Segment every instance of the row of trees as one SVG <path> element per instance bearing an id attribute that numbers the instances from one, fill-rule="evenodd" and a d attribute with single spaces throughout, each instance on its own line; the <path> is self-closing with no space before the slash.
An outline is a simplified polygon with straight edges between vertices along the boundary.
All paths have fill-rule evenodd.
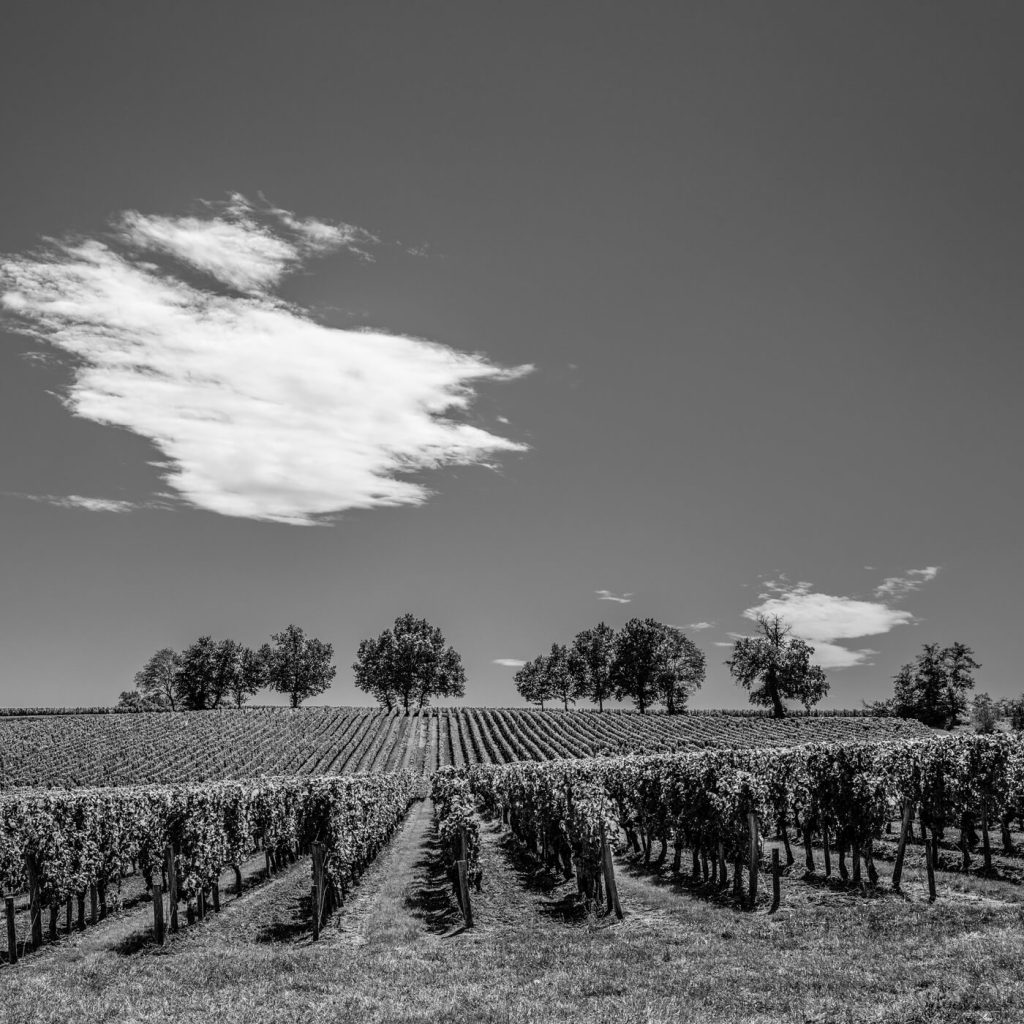
<path id="1" fill-rule="evenodd" d="M 670 714 L 682 712 L 694 690 L 701 686 L 706 676 L 706 656 L 679 628 L 650 619 L 632 618 L 618 632 L 603 622 L 579 632 L 567 646 L 558 643 L 520 668 L 514 676 L 518 693 L 532 705 L 560 701 L 565 709 L 582 698 L 602 708 L 608 700 L 631 701 L 642 714 L 659 703 Z M 155 653 L 135 677 L 136 690 L 122 692 L 120 706 L 143 710 L 199 710 L 228 706 L 241 707 L 263 687 L 288 695 L 292 708 L 327 690 L 336 674 L 332 645 L 305 635 L 301 628 L 291 624 L 256 650 L 234 641 L 202 636 L 180 653 L 166 647 Z M 361 641 L 353 668 L 356 685 L 387 709 L 425 707 L 435 698 L 464 698 L 466 677 L 461 658 L 437 627 L 406 612 L 378 636 Z M 1024 700 L 995 702 L 984 693 L 969 701 L 978 664 L 970 647 L 958 642 L 945 647 L 932 642 L 895 675 L 893 698 L 871 705 L 876 713 L 917 719 L 930 726 L 953 729 L 971 716 L 978 731 L 991 731 L 1000 718 L 1009 717 L 1014 728 L 1024 728 Z M 826 695 L 830 686 L 822 669 L 811 661 L 815 648 L 793 635 L 790 627 L 778 617 L 759 617 L 754 636 L 738 638 L 726 663 L 735 682 L 750 692 L 750 703 L 770 708 L 776 717 L 784 717 L 788 702 L 799 702 L 808 711 Z"/>
<path id="2" fill-rule="evenodd" d="M 569 645 L 553 643 L 548 654 L 536 656 L 515 674 L 516 687 L 523 698 L 543 708 L 547 701 L 562 701 L 564 709 L 580 698 L 595 702 L 602 711 L 605 700 L 631 700 L 642 713 L 655 704 L 662 703 L 670 714 L 682 711 L 693 690 L 699 687 L 705 678 L 706 662 L 704 654 L 678 628 L 650 619 L 630 619 L 618 632 L 602 622 L 577 634 Z"/>
<path id="3" fill-rule="evenodd" d="M 521 697 L 542 707 L 547 700 L 561 700 L 565 709 L 579 697 L 592 701 L 602 710 L 605 699 L 629 700 L 642 712 L 659 703 L 670 714 L 682 712 L 694 690 L 700 687 L 706 675 L 706 656 L 680 629 L 649 618 L 629 620 L 617 633 L 603 622 L 578 634 L 569 646 L 554 643 L 549 653 L 535 658 L 517 672 L 514 680 Z M 815 649 L 791 634 L 791 629 L 778 617 L 759 617 L 757 635 L 738 639 L 726 664 L 736 682 L 749 691 L 751 703 L 771 708 L 776 718 L 785 716 L 787 701 L 798 701 L 808 710 L 827 694 L 829 686 L 823 670 L 810 661 Z"/>
<path id="4" fill-rule="evenodd" d="M 203 710 L 229 706 L 240 708 L 261 689 L 268 688 L 288 695 L 292 708 L 297 707 L 305 700 L 325 692 L 336 674 L 332 645 L 306 635 L 300 627 L 292 624 L 271 636 L 271 641 L 254 650 L 231 639 L 216 641 L 209 635 L 202 636 L 179 653 L 167 647 L 157 651 L 135 676 L 135 689 L 121 693 L 119 706 L 135 710 Z"/>

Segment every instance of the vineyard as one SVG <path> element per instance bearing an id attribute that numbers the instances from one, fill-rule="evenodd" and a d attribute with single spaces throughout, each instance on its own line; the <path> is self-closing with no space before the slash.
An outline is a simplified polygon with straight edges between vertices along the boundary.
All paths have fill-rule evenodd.
<path id="1" fill-rule="evenodd" d="M 43 944 L 43 908 L 49 908 L 49 938 L 56 941 L 61 908 L 67 905 L 66 928 L 70 930 L 74 900 L 79 903 L 79 924 L 84 926 L 84 899 L 88 892 L 94 899 L 93 919 L 106 916 L 108 893 L 132 874 L 141 873 L 154 906 L 159 941 L 163 939 L 163 891 L 167 891 L 171 931 L 178 931 L 178 902 L 186 903 L 189 920 L 204 915 L 207 902 L 219 910 L 219 879 L 225 867 L 233 868 L 241 889 L 241 865 L 257 848 L 266 854 L 268 874 L 317 846 L 325 905 L 337 905 L 390 836 L 419 790 L 412 774 L 401 771 L 377 776 L 261 779 L 257 782 L 48 791 L 0 797 L 0 890 L 11 894 L 28 890 L 32 947 Z M 14 926 L 13 895 L 7 913 L 9 929 Z M 9 961 L 17 958 L 16 944 L 9 954 Z"/>
<path id="2" fill-rule="evenodd" d="M 638 753 L 682 752 L 706 749 L 796 745 L 810 742 L 888 739 L 928 735 L 920 724 L 899 719 L 852 716 L 799 716 L 778 721 L 759 715 L 708 713 L 669 716 L 620 711 L 544 711 L 520 709 L 436 708 L 407 712 L 360 708 L 307 708 L 4 718 L 0 718 L 0 790 L 41 787 L 68 788 L 249 779 L 258 775 L 300 776 L 407 770 L 423 776 L 441 767 Z"/>
<path id="3" fill-rule="evenodd" d="M 692 878 L 726 887 L 731 866 L 735 896 L 741 897 L 744 867 L 749 871 L 751 906 L 756 896 L 765 838 L 781 840 L 788 866 L 794 863 L 789 831 L 795 829 L 805 845 L 805 869 L 815 871 L 814 847 L 822 849 L 827 875 L 831 874 L 831 851 L 836 854 L 839 877 L 873 885 L 880 880 L 872 852 L 894 818 L 902 823 L 891 886 L 899 890 L 905 853 L 915 816 L 919 819 L 928 867 L 931 899 L 935 899 L 934 872 L 945 830 L 957 829 L 964 871 L 970 866 L 972 845 L 982 842 L 982 875 L 992 875 L 991 827 L 1000 827 L 1004 854 L 1014 855 L 1010 824 L 1024 816 L 1024 741 L 1013 736 L 951 736 L 898 742 L 813 744 L 801 747 L 711 751 L 679 755 L 638 756 L 479 766 L 439 771 L 433 781 L 434 800 L 463 828 L 469 793 L 507 824 L 528 850 L 549 866 L 577 876 L 581 896 L 592 901 L 600 892 L 609 841 L 623 835 L 626 847 L 650 865 L 655 843 L 661 845 L 655 862 L 662 866 L 673 849 L 672 872 L 680 873 L 684 848 L 692 852 Z"/>
<path id="4" fill-rule="evenodd" d="M 21 718 L 1 723 L 6 791 L 0 794 L 0 875 L 8 926 L 4 973 L 30 1015 L 35 1003 L 20 979 L 51 970 L 47 957 L 29 956 L 30 973 L 6 969 L 39 947 L 70 948 L 106 927 L 135 929 L 128 951 L 164 943 L 181 930 L 191 941 L 168 946 L 174 957 L 201 961 L 279 889 L 293 894 L 293 904 L 256 939 L 263 972 L 279 972 L 273 957 L 281 941 L 309 943 L 310 957 L 326 942 L 331 964 L 361 963 L 344 945 L 361 909 L 393 885 L 396 902 L 374 927 L 423 903 L 450 938 L 468 927 L 478 945 L 495 935 L 500 962 L 509 951 L 566 942 L 555 921 L 624 923 L 623 940 L 591 941 L 580 956 L 613 955 L 617 941 L 649 943 L 642 961 L 655 963 L 679 938 L 650 918 L 648 877 L 673 880 L 672 913 L 720 931 L 719 919 L 701 920 L 699 909 L 747 918 L 752 949 L 767 940 L 763 922 L 806 911 L 823 885 L 886 905 L 891 920 L 917 920 L 915 907 L 942 906 L 953 876 L 995 888 L 986 905 L 1019 912 L 1021 818 L 1024 813 L 1024 741 L 1015 736 L 938 735 L 909 721 L 859 716 L 808 716 L 781 721 L 744 714 L 652 715 L 500 709 L 435 709 L 411 713 L 341 708 Z M 547 915 L 528 935 L 512 940 L 536 884 L 565 896 L 541 901 Z M 400 968 L 425 985 L 416 965 L 435 963 L 410 949 L 380 969 L 389 977 Z M 846 894 L 844 944 L 868 925 Z M 443 956 L 461 978 L 468 968 L 455 943 Z M 346 976 L 339 989 L 364 999 L 362 983 Z M 216 929 L 234 913 L 232 930 Z"/>

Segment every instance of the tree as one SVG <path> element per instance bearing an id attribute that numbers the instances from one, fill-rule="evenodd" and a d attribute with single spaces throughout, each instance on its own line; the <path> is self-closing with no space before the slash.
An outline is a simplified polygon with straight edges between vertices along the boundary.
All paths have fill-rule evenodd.
<path id="1" fill-rule="evenodd" d="M 971 719 L 977 733 L 988 734 L 995 732 L 998 717 L 996 704 L 987 693 L 982 692 L 975 695 L 971 707 Z"/>
<path id="2" fill-rule="evenodd" d="M 177 710 L 177 701 L 175 687 L 175 680 L 180 661 L 179 655 L 171 648 L 164 648 L 157 651 L 135 675 L 134 682 L 140 697 L 155 709 Z"/>
<path id="3" fill-rule="evenodd" d="M 269 684 L 268 666 L 261 652 L 246 647 L 241 650 L 238 662 L 238 670 L 234 675 L 228 691 L 236 709 L 243 707 L 247 699 Z"/>
<path id="4" fill-rule="evenodd" d="M 551 699 L 553 695 L 549 689 L 549 681 L 546 669 L 546 659 L 542 654 L 521 667 L 515 674 L 514 679 L 518 692 L 528 703 L 538 704 L 543 711 L 545 701 Z"/>
<path id="5" fill-rule="evenodd" d="M 385 708 L 390 711 L 395 705 L 398 698 L 396 693 L 395 640 L 391 630 L 386 630 L 376 638 L 367 638 L 360 642 L 357 654 L 357 661 L 352 665 L 355 675 L 355 683 L 358 688 L 369 693 Z"/>
<path id="6" fill-rule="evenodd" d="M 725 662 L 737 683 L 750 691 L 750 703 L 771 707 L 776 718 L 785 716 L 785 700 L 799 700 L 808 710 L 828 693 L 828 682 L 822 669 L 810 661 L 815 649 L 802 640 L 791 636 L 791 628 L 776 615 L 770 618 L 759 614 L 757 620 L 760 635 L 738 639 L 734 645 L 732 658 Z"/>
<path id="7" fill-rule="evenodd" d="M 233 700 L 236 707 L 241 707 L 244 702 L 244 695 L 241 690 L 241 664 L 244 647 L 236 641 L 227 638 L 215 644 L 212 667 L 214 691 L 218 694 L 218 706 Z"/>
<path id="8" fill-rule="evenodd" d="M 361 641 L 354 667 L 356 685 L 365 692 L 371 693 L 387 709 L 400 705 L 407 710 L 414 704 L 421 708 L 428 706 L 433 697 L 464 697 L 466 679 L 460 655 L 446 641 L 440 629 L 432 626 L 425 620 L 407 613 L 396 618 L 393 628 L 383 632 L 377 637 Z"/>
<path id="9" fill-rule="evenodd" d="M 121 692 L 117 705 L 118 710 L 133 712 L 164 712 L 170 710 L 169 705 L 147 694 L 135 689 Z"/>
<path id="10" fill-rule="evenodd" d="M 1016 731 L 1024 731 L 1024 697 L 1009 700 L 1003 701 L 1003 716 L 1009 720 L 1011 730 Z"/>
<path id="11" fill-rule="evenodd" d="M 188 710 L 202 710 L 216 708 L 222 704 L 225 693 L 221 676 L 218 653 L 219 645 L 208 635 L 203 635 L 181 653 L 178 667 L 175 674 L 174 691 L 179 707 Z"/>
<path id="12" fill-rule="evenodd" d="M 693 691 L 702 685 L 706 674 L 706 658 L 703 652 L 676 627 L 665 626 L 663 635 L 664 655 L 664 666 L 658 686 L 660 699 L 665 705 L 668 714 L 674 714 L 683 709 Z"/>
<path id="13" fill-rule="evenodd" d="M 599 711 L 603 711 L 603 702 L 613 696 L 611 671 L 614 649 L 615 631 L 601 621 L 596 627 L 584 630 L 577 634 L 569 651 L 569 669 L 575 681 L 574 694 L 597 703 Z"/>
<path id="14" fill-rule="evenodd" d="M 689 678 L 695 667 L 690 661 L 687 650 L 680 641 L 681 632 L 651 618 L 643 619 L 633 618 L 626 623 L 615 637 L 610 675 L 615 697 L 619 699 L 630 699 L 642 713 L 659 700 L 664 701 L 674 712 L 684 704 L 692 683 Z"/>
<path id="15" fill-rule="evenodd" d="M 559 699 L 563 701 L 564 708 L 567 712 L 570 701 L 574 704 L 577 693 L 576 681 L 570 670 L 568 650 L 565 645 L 553 643 L 548 655 L 544 660 L 544 670 L 546 681 L 546 688 L 551 699 Z"/>
<path id="16" fill-rule="evenodd" d="M 272 634 L 271 643 L 262 646 L 259 653 L 266 666 L 268 684 L 275 690 L 289 695 L 291 708 L 296 708 L 305 700 L 325 692 L 336 674 L 336 668 L 331 662 L 333 655 L 333 645 L 311 637 L 307 638 L 300 627 L 290 623 L 281 633 Z"/>
<path id="17" fill-rule="evenodd" d="M 974 660 L 972 649 L 958 642 L 941 649 L 937 643 L 923 644 L 922 649 L 913 662 L 903 665 L 894 678 L 894 695 L 890 703 L 892 713 L 900 717 L 915 718 L 932 727 L 951 728 L 959 724 L 966 716 L 968 704 L 967 694 L 975 685 L 972 672 L 982 666 Z"/>

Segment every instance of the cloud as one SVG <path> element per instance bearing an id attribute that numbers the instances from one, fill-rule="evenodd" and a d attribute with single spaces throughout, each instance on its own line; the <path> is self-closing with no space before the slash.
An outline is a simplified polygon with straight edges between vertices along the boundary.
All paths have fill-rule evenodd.
<path id="1" fill-rule="evenodd" d="M 714 628 L 715 623 L 703 621 L 688 624 L 688 628 L 700 631 L 705 629 Z"/>
<path id="2" fill-rule="evenodd" d="M 594 591 L 600 600 L 610 601 L 625 604 L 631 603 L 633 593 L 625 593 L 621 595 L 617 595 L 610 591 L 602 589 Z"/>
<path id="3" fill-rule="evenodd" d="M 511 658 L 499 658 L 494 660 L 492 663 L 506 667 L 518 668 L 523 667 L 526 663 L 524 660 Z"/>
<path id="4" fill-rule="evenodd" d="M 734 646 L 734 641 L 717 641 L 719 642 L 714 642 L 714 646 L 726 648 L 730 648 Z"/>
<path id="5" fill-rule="evenodd" d="M 355 228 L 302 219 L 275 208 L 256 208 L 237 195 L 226 208 L 213 208 L 206 217 L 148 217 L 132 212 L 122 216 L 105 239 L 54 240 L 34 253 L 0 258 L 0 305 L 23 333 L 50 344 L 74 360 L 75 377 L 63 401 L 73 414 L 148 437 L 164 455 L 165 481 L 191 505 L 226 515 L 309 526 L 346 509 L 422 504 L 431 493 L 405 475 L 448 465 L 490 464 L 497 453 L 526 451 L 527 446 L 452 418 L 470 407 L 478 381 L 514 381 L 533 367 L 499 368 L 483 358 L 423 339 L 377 331 L 328 327 L 271 294 L 269 288 L 310 256 L 374 237 Z M 184 280 L 182 266 L 212 278 L 201 286 Z M 152 253 L 172 261 L 170 270 L 151 261 Z"/>
<path id="6" fill-rule="evenodd" d="M 885 578 L 875 591 L 875 596 L 881 598 L 899 599 L 911 592 L 919 590 L 923 584 L 932 581 L 938 574 L 941 567 L 937 566 L 928 566 L 922 569 L 909 569 L 904 576 L 894 576 Z"/>
<path id="7" fill-rule="evenodd" d="M 760 595 L 761 603 L 745 610 L 743 616 L 754 621 L 759 615 L 772 616 L 777 615 L 792 627 L 794 635 L 815 646 L 814 661 L 824 668 L 842 668 L 865 664 L 877 652 L 869 648 L 851 649 L 834 641 L 881 635 L 913 621 L 913 615 L 907 611 L 891 608 L 883 602 L 864 600 L 815 592 L 811 583 L 804 581 L 793 584 L 782 578 L 764 583 L 767 592 Z"/>
<path id="8" fill-rule="evenodd" d="M 65 508 L 79 508 L 91 511 L 125 513 L 149 506 L 121 500 L 89 497 L 74 495 L 63 496 L 19 494 L 15 496 L 29 500 Z"/>

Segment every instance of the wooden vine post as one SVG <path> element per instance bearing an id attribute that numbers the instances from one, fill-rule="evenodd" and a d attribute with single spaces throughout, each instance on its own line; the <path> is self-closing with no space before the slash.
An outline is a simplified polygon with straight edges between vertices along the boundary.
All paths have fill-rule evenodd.
<path id="1" fill-rule="evenodd" d="M 912 801 L 904 801 L 901 830 L 897 850 L 891 884 L 894 890 L 899 891 L 907 843 L 912 825 L 914 807 Z"/>
<path id="2" fill-rule="evenodd" d="M 168 888 L 168 901 L 170 924 L 171 933 L 177 933 L 179 929 L 178 908 L 178 890 L 175 857 L 173 846 L 169 844 L 165 848 L 165 859 Z"/>
<path id="3" fill-rule="evenodd" d="M 156 942 L 160 945 L 163 945 L 165 941 L 165 926 L 163 897 L 161 880 L 158 877 L 154 879 L 152 887 L 152 894 L 154 918 L 154 934 Z"/>
<path id="4" fill-rule="evenodd" d="M 465 830 L 462 830 L 460 838 L 460 850 L 461 856 L 457 863 L 459 893 L 466 926 L 468 928 L 473 927 L 473 918 L 468 883 L 467 840 Z"/>
<path id="5" fill-rule="evenodd" d="M 31 942 L 33 950 L 41 947 L 43 942 L 42 917 L 42 909 L 40 901 L 39 873 L 34 854 L 28 853 L 25 857 L 26 869 L 29 881 L 30 895 Z"/>
<path id="6" fill-rule="evenodd" d="M 466 860 L 458 859 L 457 866 L 459 891 L 466 927 L 473 927 L 473 919 L 468 886 L 467 871 Z"/>
<path id="7" fill-rule="evenodd" d="M 319 940 L 321 926 L 323 918 L 323 910 L 325 894 L 324 871 L 324 846 L 317 841 L 311 844 L 311 852 L 313 879 L 311 889 L 311 910 L 313 925 L 313 940 Z"/>
<path id="8" fill-rule="evenodd" d="M 780 863 L 779 852 L 777 848 L 773 848 L 772 853 L 772 887 L 773 889 L 772 902 L 769 912 L 771 914 L 775 913 L 779 908 L 781 900 L 780 873 Z"/>
<path id="9" fill-rule="evenodd" d="M 754 907 L 756 903 L 758 884 L 759 838 L 758 818 L 755 811 L 750 811 L 748 815 L 749 840 L 750 844 L 749 853 L 749 896 L 750 908 Z"/>
<path id="10" fill-rule="evenodd" d="M 601 827 L 602 860 L 606 893 L 607 909 L 614 912 L 617 918 L 621 920 L 623 915 L 619 901 L 614 873 L 614 866 L 610 844 L 607 839 L 604 822 Z"/>
<path id="11" fill-rule="evenodd" d="M 983 870 L 985 875 L 988 876 L 992 874 L 991 846 L 989 832 L 989 823 L 987 811 L 982 813 L 981 820 L 981 824 L 984 862 Z"/>
<path id="12" fill-rule="evenodd" d="M 926 842 L 925 846 L 927 877 L 929 893 L 929 902 L 934 902 L 936 898 L 935 867 L 934 855 L 932 845 Z"/>
<path id="13" fill-rule="evenodd" d="M 12 964 L 16 963 L 18 959 L 17 944 L 17 936 L 15 924 L 15 896 L 5 896 L 5 903 L 7 934 L 8 956 L 8 963 Z"/>

